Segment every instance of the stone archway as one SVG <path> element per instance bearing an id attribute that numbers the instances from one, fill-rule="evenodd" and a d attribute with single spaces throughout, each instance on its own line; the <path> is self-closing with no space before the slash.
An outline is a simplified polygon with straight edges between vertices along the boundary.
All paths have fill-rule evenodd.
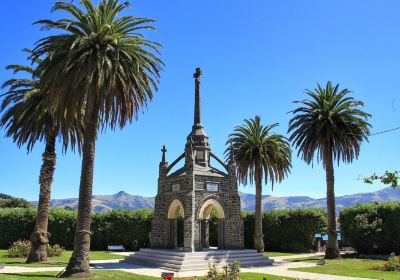
<path id="1" fill-rule="evenodd" d="M 225 249 L 224 240 L 224 232 L 225 212 L 221 204 L 215 199 L 209 198 L 204 202 L 199 211 L 199 215 L 198 217 L 200 221 L 200 243 L 201 249 L 205 248 L 209 248 L 209 223 L 211 211 L 214 209 L 216 211 L 218 220 L 218 249 Z"/>
<path id="2" fill-rule="evenodd" d="M 178 246 L 178 231 L 177 233 L 178 227 L 178 218 L 183 217 L 184 217 L 184 208 L 180 200 L 176 199 L 174 200 L 173 200 L 168 209 L 168 248 L 173 249 L 177 248 Z"/>

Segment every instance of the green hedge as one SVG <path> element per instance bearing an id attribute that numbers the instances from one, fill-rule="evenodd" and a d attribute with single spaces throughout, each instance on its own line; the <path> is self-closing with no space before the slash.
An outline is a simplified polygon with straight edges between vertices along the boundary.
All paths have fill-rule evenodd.
<path id="1" fill-rule="evenodd" d="M 138 250 L 144 247 L 148 247 L 150 239 L 149 235 L 151 228 L 152 211 L 148 209 L 142 209 L 138 210 L 115 210 L 104 213 L 97 213 L 93 215 L 92 230 L 93 234 L 91 243 L 91 247 L 94 249 L 104 250 L 108 244 L 122 244 L 128 250 Z"/>
<path id="2" fill-rule="evenodd" d="M 326 212 L 320 208 L 299 209 L 279 210 L 272 210 L 263 214 L 263 226 L 264 240 L 266 251 L 306 252 L 312 249 L 313 236 L 317 233 L 325 232 L 327 223 Z M 246 248 L 253 248 L 254 221 L 254 212 L 243 212 L 244 220 L 244 240 Z"/>
<path id="3" fill-rule="evenodd" d="M 152 212 L 149 209 L 133 210 L 115 210 L 105 213 L 97 213 L 92 215 L 92 229 L 93 235 L 91 241 L 91 248 L 95 250 L 105 250 L 107 245 L 114 244 L 123 244 L 127 250 L 136 250 L 142 247 L 148 246 L 149 242 L 148 231 L 150 233 Z M 14 241 L 28 239 L 34 227 L 36 212 L 35 208 L 5 208 L 0 210 L 0 248 L 7 249 Z M 77 212 L 53 207 L 50 211 L 49 222 L 49 232 L 51 233 L 50 244 L 59 244 L 67 249 L 72 249 Z"/>
<path id="4" fill-rule="evenodd" d="M 267 250 L 289 251 L 306 251 L 312 249 L 312 238 L 315 233 L 324 232 L 326 225 L 326 213 L 321 209 L 293 209 L 291 210 L 275 210 L 264 213 L 263 222 L 266 246 Z M 146 208 L 139 210 L 116 210 L 104 213 L 95 213 L 92 217 L 92 231 L 91 248 L 97 250 L 104 250 L 109 244 L 123 244 L 127 250 L 135 250 L 149 245 L 149 234 L 151 227 L 152 212 Z M 15 241 L 19 239 L 28 239 L 34 226 L 36 208 L 18 209 L 13 209 L 0 209 L 0 248 L 7 248 Z M 49 222 L 50 244 L 59 244 L 67 249 L 72 249 L 75 226 L 76 212 L 58 208 L 51 208 Z M 254 222 L 254 214 L 250 212 L 243 212 L 245 235 L 245 248 L 252 248 L 253 244 Z M 210 246 L 217 246 L 217 219 L 215 215 L 211 215 L 210 228 Z"/>
<path id="5" fill-rule="evenodd" d="M 342 236 L 344 240 L 357 250 L 358 253 L 367 254 L 389 254 L 393 252 L 400 254 L 400 202 L 385 202 L 383 203 L 367 203 L 345 208 L 340 213 L 339 218 Z"/>

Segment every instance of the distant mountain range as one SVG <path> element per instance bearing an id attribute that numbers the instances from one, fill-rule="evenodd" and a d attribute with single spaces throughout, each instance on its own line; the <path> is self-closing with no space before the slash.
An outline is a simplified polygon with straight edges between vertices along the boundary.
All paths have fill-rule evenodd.
<path id="1" fill-rule="evenodd" d="M 131 195 L 123 191 L 121 191 L 113 195 L 94 195 L 92 202 L 93 211 L 98 212 L 103 212 L 115 209 L 133 209 L 148 208 L 153 209 L 154 205 L 154 197 L 146 197 L 135 195 Z M 306 196 L 277 197 L 265 194 L 262 198 L 262 205 L 264 210 L 278 209 L 301 208 L 319 207 L 326 208 L 326 198 L 316 199 Z M 354 205 L 358 203 L 391 201 L 400 200 L 400 189 L 395 190 L 389 187 L 373 192 L 361 193 L 336 197 L 336 205 L 338 210 L 345 207 Z M 255 194 L 240 193 L 242 209 L 251 211 L 255 209 Z M 73 198 L 67 199 L 55 199 L 51 201 L 51 207 L 70 207 L 77 210 L 78 199 Z M 37 204 L 37 202 L 32 203 Z"/>

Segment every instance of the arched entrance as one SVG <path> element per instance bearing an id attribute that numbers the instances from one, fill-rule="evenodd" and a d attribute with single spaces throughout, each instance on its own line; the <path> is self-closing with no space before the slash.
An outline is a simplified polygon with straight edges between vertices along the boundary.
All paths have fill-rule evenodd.
<path id="1" fill-rule="evenodd" d="M 183 225 L 184 209 L 182 203 L 177 199 L 175 199 L 171 204 L 168 211 L 168 248 L 173 249 L 177 248 L 178 247 L 183 247 Z"/>
<path id="2" fill-rule="evenodd" d="M 225 213 L 223 208 L 221 204 L 217 200 L 213 199 L 207 199 L 201 207 L 199 211 L 200 229 L 200 239 L 201 245 L 200 243 L 201 248 L 210 248 L 210 216 L 213 211 L 216 215 L 218 220 L 218 240 L 217 245 L 218 249 L 225 249 L 224 240 L 224 229 Z"/>

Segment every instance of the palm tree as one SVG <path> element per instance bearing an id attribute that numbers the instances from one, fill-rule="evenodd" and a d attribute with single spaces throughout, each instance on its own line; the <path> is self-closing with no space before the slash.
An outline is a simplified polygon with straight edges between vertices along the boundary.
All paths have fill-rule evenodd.
<path id="1" fill-rule="evenodd" d="M 88 0 L 81 0 L 81 7 L 68 2 L 56 2 L 52 11 L 63 11 L 64 18 L 55 21 L 43 19 L 37 23 L 50 30 L 62 30 L 62 34 L 50 36 L 40 40 L 34 49 L 35 57 L 49 53 L 50 55 L 40 64 L 39 71 L 43 72 L 41 83 L 49 94 L 49 101 L 55 109 L 55 115 L 61 118 L 65 116 L 67 120 L 64 124 L 67 129 L 70 125 L 69 120 L 82 114 L 85 129 L 83 137 L 81 178 L 80 183 L 77 223 L 74 242 L 74 251 L 62 277 L 86 275 L 90 273 L 89 264 L 91 210 L 95 149 L 95 143 L 99 128 L 110 126 L 113 130 L 117 125 L 121 128 L 134 119 L 153 98 L 153 91 L 156 91 L 159 77 L 163 64 L 157 56 L 160 45 L 145 39 L 141 31 L 155 29 L 150 25 L 154 20 L 118 15 L 129 6 L 128 2 L 121 3 L 117 0 L 102 0 L 96 7 Z"/>
<path id="2" fill-rule="evenodd" d="M 272 132 L 273 129 L 279 125 L 277 123 L 265 126 L 261 124 L 260 116 L 257 116 L 253 119 L 245 119 L 243 125 L 235 127 L 234 132 L 230 134 L 227 143 L 230 147 L 225 152 L 228 158 L 232 158 L 237 166 L 237 173 L 239 181 L 246 186 L 249 180 L 250 184 L 255 183 L 256 191 L 255 224 L 254 247 L 259 252 L 264 252 L 264 245 L 262 227 L 262 213 L 261 202 L 263 179 L 265 182 L 270 181 L 273 189 L 275 181 L 280 182 L 287 176 L 290 171 L 291 165 L 291 151 L 289 141 L 283 136 Z"/>
<path id="3" fill-rule="evenodd" d="M 333 161 L 349 163 L 353 161 L 354 158 L 358 158 L 361 142 L 368 139 L 370 124 L 366 121 L 370 115 L 361 110 L 363 103 L 355 100 L 348 95 L 352 92 L 347 89 L 339 90 L 339 84 L 333 87 L 331 82 L 327 82 L 326 87 L 322 88 L 318 83 L 314 91 L 306 90 L 306 93 L 309 99 L 294 102 L 301 106 L 291 112 L 295 115 L 290 121 L 288 132 L 291 133 L 290 139 L 298 150 L 298 153 L 306 163 L 310 164 L 313 161 L 315 154 L 319 162 L 321 160 L 326 173 L 327 195 L 328 227 L 328 239 L 325 258 L 335 258 L 340 257 L 337 241 L 335 206 L 334 181 L 334 174 Z"/>
<path id="4" fill-rule="evenodd" d="M 46 143 L 44 152 L 42 156 L 42 164 L 39 177 L 40 190 L 38 207 L 35 227 L 31 235 L 30 239 L 32 246 L 26 263 L 39 262 L 47 262 L 47 254 L 46 249 L 49 242 L 48 224 L 51 190 L 56 161 L 56 155 L 55 148 L 57 135 L 59 132 L 59 126 L 52 116 L 51 112 L 44 102 L 45 98 L 45 94 L 39 91 L 39 80 L 40 76 L 34 75 L 35 69 L 29 66 L 15 65 L 10 65 L 6 68 L 12 70 L 14 74 L 20 72 L 31 77 L 27 78 L 14 78 L 10 79 L 3 84 L 3 88 L 8 88 L 7 92 L 1 95 L 4 99 L 0 108 L 4 113 L 0 120 L 0 126 L 6 128 L 6 136 L 12 138 L 15 143 L 20 147 L 25 144 L 29 153 L 33 148 L 35 143 L 43 141 Z M 75 146 L 76 141 L 80 141 L 78 126 L 77 129 L 63 134 L 63 145 L 65 151 L 70 140 L 73 146 Z M 31 61 L 34 64 L 41 61 Z M 26 49 L 25 52 L 31 53 L 31 51 Z"/>

